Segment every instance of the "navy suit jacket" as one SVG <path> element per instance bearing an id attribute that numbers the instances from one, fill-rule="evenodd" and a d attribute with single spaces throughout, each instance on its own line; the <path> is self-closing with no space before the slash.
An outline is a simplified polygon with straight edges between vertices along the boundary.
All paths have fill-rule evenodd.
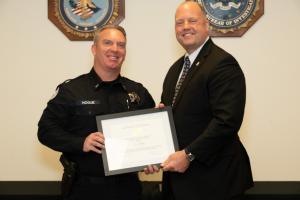
<path id="1" fill-rule="evenodd" d="M 187 148 L 196 158 L 190 165 L 185 173 L 166 172 L 163 176 L 163 192 L 166 199 L 171 193 L 178 200 L 193 200 L 206 199 L 211 200 L 218 199 L 228 199 L 236 195 L 240 194 L 253 185 L 252 175 L 248 156 L 246 151 L 239 139 L 238 132 L 243 119 L 246 95 L 245 79 L 242 71 L 237 61 L 228 53 L 214 44 L 210 38 L 202 48 L 192 65 L 181 87 L 173 107 L 173 114 L 179 145 L 181 149 Z M 164 81 L 161 102 L 166 105 L 171 105 L 177 81 L 183 66 L 184 58 L 183 56 L 172 65 L 167 74 Z"/>

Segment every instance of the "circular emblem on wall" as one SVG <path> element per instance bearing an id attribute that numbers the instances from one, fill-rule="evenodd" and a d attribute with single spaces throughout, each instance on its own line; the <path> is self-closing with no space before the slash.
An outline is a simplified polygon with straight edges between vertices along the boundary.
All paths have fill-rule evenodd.
<path id="1" fill-rule="evenodd" d="M 202 4 L 203 7 L 206 13 L 207 18 L 210 24 L 210 36 L 241 36 L 262 16 L 264 11 L 264 7 L 263 0 L 198 0 L 198 3 Z"/>
<path id="2" fill-rule="evenodd" d="M 117 24 L 121 22 L 124 18 L 124 0 L 48 0 L 48 18 L 71 40 L 92 40 L 94 31 L 100 27 L 106 24 Z"/>

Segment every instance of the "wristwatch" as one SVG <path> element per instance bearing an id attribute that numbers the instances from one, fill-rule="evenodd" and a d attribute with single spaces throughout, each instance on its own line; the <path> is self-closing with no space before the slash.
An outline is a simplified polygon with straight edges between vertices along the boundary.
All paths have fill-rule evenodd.
<path id="1" fill-rule="evenodd" d="M 195 156 L 190 152 L 186 149 L 183 150 L 185 151 L 187 160 L 191 162 L 195 159 Z"/>

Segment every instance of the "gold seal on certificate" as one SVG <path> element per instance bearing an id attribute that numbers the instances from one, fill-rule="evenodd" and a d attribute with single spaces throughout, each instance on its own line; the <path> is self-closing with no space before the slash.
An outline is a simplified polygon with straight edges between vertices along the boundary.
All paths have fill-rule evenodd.
<path id="1" fill-rule="evenodd" d="M 178 150 L 178 144 L 173 119 L 171 107 L 166 107 L 161 109 L 149 109 L 105 115 L 98 116 L 96 117 L 98 130 L 104 134 L 105 140 L 105 148 L 102 152 L 103 163 L 106 176 L 131 172 L 140 171 L 144 169 L 148 165 L 153 165 L 162 163 L 170 154 Z"/>

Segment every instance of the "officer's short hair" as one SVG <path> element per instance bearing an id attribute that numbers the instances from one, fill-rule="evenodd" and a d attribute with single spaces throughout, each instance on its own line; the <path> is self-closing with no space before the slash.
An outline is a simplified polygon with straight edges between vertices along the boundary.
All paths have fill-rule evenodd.
<path id="1" fill-rule="evenodd" d="M 118 25 L 108 24 L 106 25 L 105 25 L 101 27 L 94 32 L 94 44 L 96 44 L 98 42 L 100 33 L 105 30 L 108 29 L 114 29 L 118 30 L 122 33 L 126 40 L 126 33 L 125 29 L 122 26 Z"/>

